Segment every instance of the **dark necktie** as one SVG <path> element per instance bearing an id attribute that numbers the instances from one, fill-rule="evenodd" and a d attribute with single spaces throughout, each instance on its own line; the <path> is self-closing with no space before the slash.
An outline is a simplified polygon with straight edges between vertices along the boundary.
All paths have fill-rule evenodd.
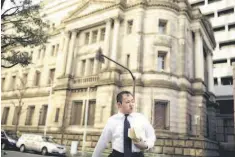
<path id="1" fill-rule="evenodd" d="M 126 116 L 125 114 L 124 127 L 124 157 L 131 157 L 132 149 L 132 144 L 131 140 L 128 136 L 128 129 L 130 128 L 130 124 L 127 118 L 128 117 L 128 113 Z"/>

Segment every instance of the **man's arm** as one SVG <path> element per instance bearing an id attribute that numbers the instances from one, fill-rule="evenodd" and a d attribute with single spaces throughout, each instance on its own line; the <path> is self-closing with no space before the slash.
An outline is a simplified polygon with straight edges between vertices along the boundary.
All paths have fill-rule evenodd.
<path id="1" fill-rule="evenodd" d="M 140 139 L 140 141 L 136 143 L 135 142 L 136 147 L 137 147 L 142 150 L 144 150 L 149 149 L 153 147 L 156 139 L 155 132 L 152 126 L 148 120 L 146 119 L 148 118 L 143 117 L 144 121 L 145 134 L 146 138 L 144 139 Z"/>
<path id="2" fill-rule="evenodd" d="M 110 128 L 111 127 L 107 125 L 109 124 L 108 122 L 103 130 L 101 135 L 95 148 L 93 153 L 92 157 L 101 157 L 101 155 L 103 151 L 106 147 L 109 141 L 110 143 L 111 139 L 111 135 L 112 136 Z"/>
<path id="3" fill-rule="evenodd" d="M 146 136 L 146 143 L 148 147 L 149 150 L 151 148 L 154 147 L 154 144 L 156 140 L 155 132 L 153 127 L 152 126 L 149 122 L 148 120 L 148 123 L 146 125 L 146 130 L 145 128 Z"/>

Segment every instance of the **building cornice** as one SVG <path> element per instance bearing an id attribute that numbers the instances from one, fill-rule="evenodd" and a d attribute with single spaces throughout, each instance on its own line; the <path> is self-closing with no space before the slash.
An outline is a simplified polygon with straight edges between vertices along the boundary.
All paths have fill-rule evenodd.
<path id="1" fill-rule="evenodd" d="M 90 2 L 86 2 L 82 5 L 80 6 L 65 19 L 64 20 L 63 22 L 66 23 L 71 22 L 75 20 L 84 18 L 85 17 L 99 13 L 101 13 L 108 10 L 117 9 L 121 9 L 122 11 L 126 11 L 130 10 L 134 8 L 142 8 L 146 9 L 157 8 L 164 8 L 176 11 L 177 12 L 181 11 L 180 10 L 180 8 L 178 4 L 170 2 L 162 1 L 157 1 L 149 2 L 141 1 L 133 4 L 127 5 L 126 5 L 122 3 L 119 3 L 108 6 L 101 9 L 96 10 L 91 12 L 87 14 L 85 14 L 81 16 L 72 16 L 79 12 L 79 10 L 82 10 L 90 4 Z M 112 4 L 111 2 L 110 4 Z"/>

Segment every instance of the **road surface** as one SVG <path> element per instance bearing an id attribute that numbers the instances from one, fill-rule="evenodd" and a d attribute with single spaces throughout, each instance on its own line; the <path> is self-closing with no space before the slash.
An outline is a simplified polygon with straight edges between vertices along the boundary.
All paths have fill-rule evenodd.
<path id="1" fill-rule="evenodd" d="M 13 150 L 4 150 L 7 154 L 5 155 L 3 155 L 3 150 L 0 150 L 2 151 L 1 156 L 2 157 L 44 157 L 46 156 L 43 156 L 38 153 L 28 151 L 26 152 L 21 153 L 21 152 Z M 48 155 L 47 157 L 57 157 L 57 155 Z"/>

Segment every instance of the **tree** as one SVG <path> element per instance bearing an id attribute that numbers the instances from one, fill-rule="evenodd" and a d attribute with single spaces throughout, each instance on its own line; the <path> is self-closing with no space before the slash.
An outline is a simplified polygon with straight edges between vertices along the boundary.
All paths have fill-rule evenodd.
<path id="1" fill-rule="evenodd" d="M 15 109 L 15 114 L 17 114 L 13 116 L 17 116 L 15 118 L 16 121 L 15 122 L 15 132 L 17 133 L 18 130 L 19 120 L 22 113 L 22 108 L 24 104 L 23 99 L 25 95 L 28 88 L 27 85 L 27 81 L 20 77 L 19 79 L 20 83 L 20 84 L 17 85 L 14 95 L 16 98 L 16 104 L 13 100 L 11 103 L 15 106 L 16 111 Z"/>
<path id="2" fill-rule="evenodd" d="M 25 51 L 19 51 L 13 49 L 16 47 L 30 47 L 32 48 L 36 46 L 42 45 L 47 42 L 48 37 L 47 30 L 48 26 L 46 22 L 43 21 L 41 17 L 39 12 L 41 8 L 40 4 L 32 4 L 32 0 L 1 0 L 1 7 L 2 11 L 1 18 L 1 58 L 2 64 L 1 62 L 1 67 L 6 68 L 10 68 L 16 65 L 26 66 L 31 63 L 32 58 L 30 53 Z M 10 3 L 12 7 L 4 8 L 5 2 Z"/>

